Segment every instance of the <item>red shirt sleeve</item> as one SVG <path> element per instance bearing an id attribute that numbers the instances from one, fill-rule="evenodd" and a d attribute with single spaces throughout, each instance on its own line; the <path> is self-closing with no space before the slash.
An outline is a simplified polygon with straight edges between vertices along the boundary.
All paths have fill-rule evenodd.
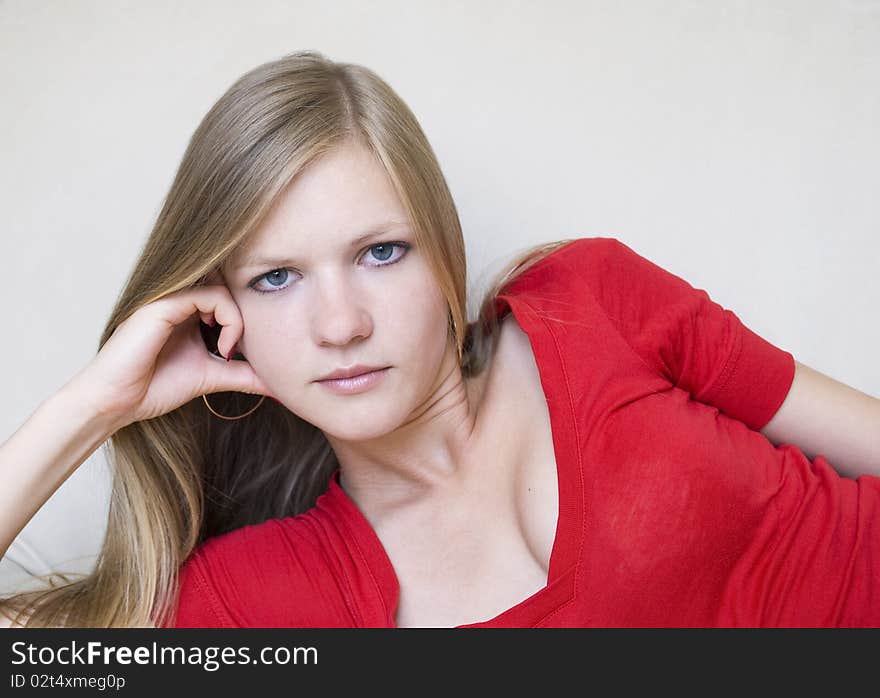
<path id="1" fill-rule="evenodd" d="M 570 259 L 576 273 L 586 280 L 588 289 L 622 337 L 649 367 L 663 375 L 674 385 L 689 392 L 694 399 L 713 406 L 759 431 L 774 415 L 786 397 L 794 377 L 795 364 L 792 354 L 771 344 L 745 326 L 734 312 L 713 301 L 705 290 L 699 289 L 641 256 L 615 238 L 581 238 L 572 244 Z"/>

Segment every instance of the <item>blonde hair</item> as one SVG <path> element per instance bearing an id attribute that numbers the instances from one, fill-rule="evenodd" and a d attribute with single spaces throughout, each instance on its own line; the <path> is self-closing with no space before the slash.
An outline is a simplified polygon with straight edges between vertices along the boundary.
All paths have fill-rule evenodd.
<path id="1" fill-rule="evenodd" d="M 456 208 L 434 153 L 411 110 L 379 76 L 360 65 L 334 62 L 315 51 L 300 51 L 259 66 L 239 78 L 211 108 L 193 134 L 153 228 L 102 332 L 99 350 L 120 323 L 147 304 L 176 291 L 204 283 L 259 226 L 275 198 L 294 177 L 321 154 L 352 141 L 367 146 L 386 170 L 410 217 L 416 239 L 449 305 L 449 328 L 455 339 L 464 377 L 480 374 L 494 350 L 499 332 L 492 301 L 507 281 L 567 240 L 540 245 L 521 254 L 499 273 L 484 297 L 476 322 L 467 323 L 465 247 Z M 133 423 L 117 431 L 103 446 L 114 473 L 107 529 L 93 572 L 72 581 L 67 574 L 52 575 L 43 589 L 21 593 L 0 601 L 0 612 L 29 626 L 147 627 L 169 623 L 177 603 L 177 572 L 184 561 L 203 540 L 236 528 L 303 512 L 328 488 L 330 475 L 339 463 L 321 431 L 271 400 L 246 419 L 229 422 L 212 418 L 200 397 L 158 418 Z M 239 393 L 215 393 L 211 405 L 222 414 L 240 414 L 255 398 Z"/>

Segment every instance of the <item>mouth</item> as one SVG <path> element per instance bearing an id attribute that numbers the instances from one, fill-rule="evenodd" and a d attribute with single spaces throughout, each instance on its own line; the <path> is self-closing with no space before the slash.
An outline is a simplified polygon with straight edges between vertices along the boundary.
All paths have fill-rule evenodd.
<path id="1" fill-rule="evenodd" d="M 316 381 L 319 385 L 323 386 L 335 393 L 344 395 L 362 393 L 372 388 L 382 381 L 385 376 L 390 370 L 390 366 L 353 375 L 348 377 L 328 379 Z"/>
<path id="2" fill-rule="evenodd" d="M 350 367 L 335 370 L 314 382 L 322 382 L 326 381 L 353 378 L 377 371 L 383 370 L 390 367 L 372 366 L 358 364 Z"/>

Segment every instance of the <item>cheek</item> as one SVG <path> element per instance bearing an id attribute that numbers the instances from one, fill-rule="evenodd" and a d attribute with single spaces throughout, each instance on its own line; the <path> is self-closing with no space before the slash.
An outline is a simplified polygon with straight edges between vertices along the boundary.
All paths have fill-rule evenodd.
<path id="1" fill-rule="evenodd" d="M 396 294 L 394 302 L 389 305 L 387 318 L 389 326 L 397 337 L 404 338 L 419 345 L 414 349 L 423 351 L 438 342 L 442 345 L 447 329 L 448 306 L 445 298 L 437 285 L 425 285 L 425 279 L 429 274 L 425 271 L 422 275 L 416 276 Z"/>
<path id="2" fill-rule="evenodd" d="M 305 328 L 303 324 L 287 320 L 279 320 L 277 311 L 263 313 L 244 313 L 244 332 L 240 344 L 241 350 L 257 372 L 268 376 L 281 370 L 288 374 L 301 364 L 290 358 L 300 354 L 305 340 Z"/>

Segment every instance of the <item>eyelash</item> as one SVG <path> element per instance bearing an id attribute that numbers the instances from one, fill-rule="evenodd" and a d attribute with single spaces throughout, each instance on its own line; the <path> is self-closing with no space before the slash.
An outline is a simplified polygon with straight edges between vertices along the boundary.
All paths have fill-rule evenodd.
<path id="1" fill-rule="evenodd" d="M 374 248 L 381 246 L 397 247 L 402 249 L 403 253 L 396 259 L 390 262 L 385 262 L 369 266 L 380 267 L 386 267 L 395 264 L 403 259 L 411 246 L 409 243 L 398 241 L 392 242 L 381 242 L 371 245 L 364 250 L 365 254 Z M 290 271 L 289 267 L 281 269 L 274 269 L 256 278 L 249 283 L 248 287 L 260 294 L 273 294 L 287 289 L 290 285 L 276 288 L 276 290 L 268 291 L 258 289 L 256 286 L 261 280 L 274 273 L 280 271 Z"/>

